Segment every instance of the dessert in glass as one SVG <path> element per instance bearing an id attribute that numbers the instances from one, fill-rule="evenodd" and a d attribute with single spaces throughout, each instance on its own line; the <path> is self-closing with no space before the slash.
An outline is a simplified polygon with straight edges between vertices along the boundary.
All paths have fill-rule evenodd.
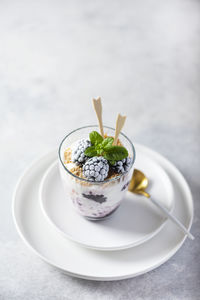
<path id="1" fill-rule="evenodd" d="M 133 172 L 135 157 L 135 150 L 133 145 L 129 138 L 122 133 L 120 131 L 125 121 L 125 117 L 118 115 L 116 129 L 102 125 L 101 117 L 96 110 L 99 121 L 100 134 L 97 125 L 81 127 L 73 131 L 66 136 L 61 143 L 59 149 L 59 168 L 66 195 L 66 201 L 71 201 L 76 211 L 84 217 L 90 220 L 101 220 L 111 215 L 119 206 L 128 188 Z M 100 101 L 99 99 L 93 101 Z M 101 105 L 101 103 L 96 104 Z"/>

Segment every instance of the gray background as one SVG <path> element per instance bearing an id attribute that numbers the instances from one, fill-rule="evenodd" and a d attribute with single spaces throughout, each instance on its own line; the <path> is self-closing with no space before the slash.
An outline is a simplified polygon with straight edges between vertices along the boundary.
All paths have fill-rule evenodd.
<path id="1" fill-rule="evenodd" d="M 0 6 L 0 177 L 0 299 L 152 299 L 200 299 L 200 266 L 199 260 L 200 244 L 199 233 L 200 213 L 199 194 L 200 164 L 200 144 L 199 140 L 200 126 L 200 2 L 192 0 L 144 1 L 91 1 L 87 0 L 83 1 L 2 1 Z M 124 131 L 132 140 L 142 143 L 158 151 L 172 161 L 183 173 L 190 185 L 194 198 L 195 214 L 192 232 L 196 238 L 192 243 L 189 239 L 172 259 L 154 271 L 136 278 L 117 282 L 93 282 L 67 277 L 46 264 L 29 251 L 19 238 L 14 227 L 11 215 L 11 199 L 14 186 L 20 174 L 33 160 L 57 146 L 64 135 L 76 127 L 97 122 L 91 104 L 91 97 L 102 95 L 104 112 L 103 116 L 105 124 L 113 126 L 118 112 L 128 115 Z"/>

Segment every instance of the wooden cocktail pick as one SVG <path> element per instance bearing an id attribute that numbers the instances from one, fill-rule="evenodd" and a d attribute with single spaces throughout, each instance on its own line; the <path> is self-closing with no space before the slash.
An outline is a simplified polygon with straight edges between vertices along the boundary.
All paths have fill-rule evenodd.
<path id="1" fill-rule="evenodd" d="M 119 113 L 117 119 L 116 124 L 115 135 L 113 143 L 113 145 L 117 145 L 117 143 L 118 137 L 124 125 L 126 118 L 126 116 L 121 116 Z"/>
<path id="2" fill-rule="evenodd" d="M 102 109 L 101 98 L 99 97 L 96 99 L 93 98 L 93 103 L 94 109 L 96 113 L 98 119 L 100 131 L 101 136 L 104 138 L 103 122 L 102 121 Z"/>

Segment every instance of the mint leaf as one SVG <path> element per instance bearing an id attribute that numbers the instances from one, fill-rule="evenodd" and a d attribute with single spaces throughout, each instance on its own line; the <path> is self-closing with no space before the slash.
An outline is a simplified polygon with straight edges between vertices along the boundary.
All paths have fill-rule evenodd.
<path id="1" fill-rule="evenodd" d="M 103 149 L 99 149 L 98 151 L 97 149 L 97 154 L 99 155 L 103 155 L 104 151 Z"/>
<path id="2" fill-rule="evenodd" d="M 112 165 L 114 165 L 116 161 L 111 160 L 108 162 Z"/>
<path id="3" fill-rule="evenodd" d="M 127 149 L 121 146 L 109 146 L 111 147 L 107 147 L 105 150 L 104 156 L 107 160 L 111 162 L 121 160 L 127 157 L 128 156 L 128 152 Z"/>
<path id="4" fill-rule="evenodd" d="M 104 151 L 103 146 L 102 148 L 102 143 L 101 143 L 97 145 L 95 145 L 95 149 L 96 149 L 98 155 L 102 155 Z"/>
<path id="5" fill-rule="evenodd" d="M 111 165 L 114 165 L 116 161 L 122 160 L 128 156 L 128 152 L 127 149 L 121 146 L 112 146 L 113 144 L 114 138 L 112 137 L 108 137 L 104 139 L 103 138 L 97 131 L 92 131 L 89 135 L 92 146 L 88 148 L 84 152 L 86 156 L 90 157 L 99 156 L 103 156 L 104 158 L 108 160 Z"/>
<path id="6" fill-rule="evenodd" d="M 103 141 L 103 137 L 96 131 L 92 131 L 89 135 L 91 143 L 93 144 L 91 145 L 97 145 Z"/>
<path id="7" fill-rule="evenodd" d="M 108 138 L 105 138 L 101 144 L 104 150 L 105 149 L 106 151 L 106 148 L 110 147 L 111 146 L 112 146 L 114 139 L 115 138 L 110 137 L 106 137 Z"/>
<path id="8" fill-rule="evenodd" d="M 92 157 L 97 155 L 97 150 L 96 152 L 95 146 L 90 146 L 92 147 L 88 147 L 84 152 L 85 155 L 89 157 Z"/>

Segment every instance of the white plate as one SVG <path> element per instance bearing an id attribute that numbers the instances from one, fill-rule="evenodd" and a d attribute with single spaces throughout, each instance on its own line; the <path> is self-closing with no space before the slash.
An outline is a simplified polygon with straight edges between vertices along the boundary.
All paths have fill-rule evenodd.
<path id="1" fill-rule="evenodd" d="M 149 239 L 159 232 L 167 220 L 156 206 L 150 201 L 144 197 L 127 192 L 126 195 L 117 211 L 109 218 L 98 222 L 89 221 L 77 213 L 73 207 L 70 199 L 66 197 L 60 177 L 58 164 L 56 160 L 46 171 L 42 179 L 39 192 L 42 210 L 49 221 L 66 237 L 86 247 L 98 250 L 117 250 L 126 249 L 141 244 Z M 173 190 L 171 182 L 165 171 L 159 166 L 157 162 L 148 157 L 145 153 L 139 152 L 137 155 L 137 160 L 136 167 L 148 175 L 150 180 L 148 191 L 155 200 L 162 202 L 169 211 L 172 211 L 173 205 Z"/>
<path id="2" fill-rule="evenodd" d="M 55 228 L 49 224 L 42 212 L 39 202 L 38 191 L 40 182 L 44 172 L 49 165 L 56 159 L 58 153 L 54 152 L 43 157 L 30 166 L 23 175 L 18 183 L 13 196 L 13 208 L 12 206 L 14 220 L 17 230 L 23 241 L 41 258 L 48 263 L 61 270 L 69 275 L 92 280 L 118 280 L 133 277 L 142 274 L 159 266 L 169 259 L 180 248 L 186 238 L 175 225 L 168 220 L 166 225 L 158 234 L 148 241 L 139 246 L 119 251 L 99 251 L 88 249 L 81 247 L 60 235 Z M 140 145 L 136 145 L 136 153 L 143 152 L 156 161 L 165 169 L 173 183 L 175 199 L 174 213 L 185 226 L 190 229 L 193 217 L 193 203 L 190 190 L 185 180 L 178 170 L 167 160 L 159 154 Z"/>

